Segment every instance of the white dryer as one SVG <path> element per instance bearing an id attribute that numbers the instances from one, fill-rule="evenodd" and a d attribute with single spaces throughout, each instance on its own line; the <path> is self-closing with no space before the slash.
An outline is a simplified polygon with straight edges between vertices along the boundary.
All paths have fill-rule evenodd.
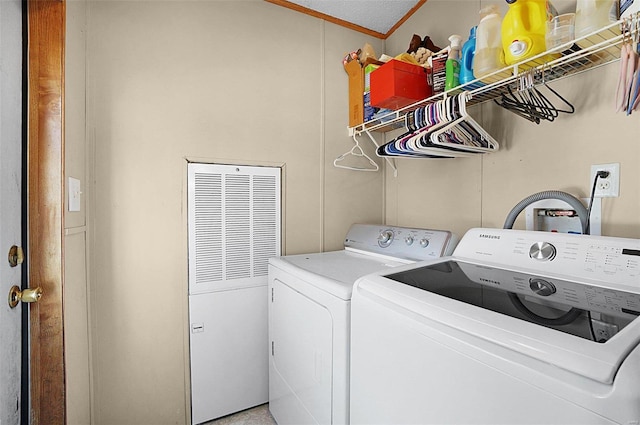
<path id="1" fill-rule="evenodd" d="M 269 265 L 269 335 L 270 341 L 269 366 L 269 409 L 279 425 L 330 424 L 347 424 L 349 419 L 349 358 L 350 336 L 350 304 L 353 284 L 359 277 L 382 269 L 387 270 L 423 259 L 438 258 L 452 252 L 456 242 L 455 236 L 447 231 L 355 224 L 350 229 L 345 239 L 344 250 L 323 253 L 305 254 L 271 258 Z"/>
<path id="2" fill-rule="evenodd" d="M 355 284 L 352 303 L 351 424 L 640 424 L 640 240 L 582 235 L 495 229 L 472 229 L 463 237 L 452 256 L 366 276 Z"/>

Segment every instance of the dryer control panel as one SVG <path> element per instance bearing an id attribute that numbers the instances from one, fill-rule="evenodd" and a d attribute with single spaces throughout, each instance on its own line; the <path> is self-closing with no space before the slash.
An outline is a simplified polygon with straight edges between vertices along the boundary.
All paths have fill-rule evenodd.
<path id="1" fill-rule="evenodd" d="M 454 252 L 453 256 L 479 262 L 489 263 L 505 268 L 526 271 L 543 275 L 557 275 L 605 286 L 632 288 L 640 292 L 640 240 L 636 239 L 583 235 L 503 229 L 485 229 L 480 228 L 469 230 L 462 239 Z"/>
<path id="2" fill-rule="evenodd" d="M 457 237 L 450 231 L 379 225 L 353 224 L 348 232 L 344 244 L 345 249 L 374 253 L 386 256 L 414 261 L 418 261 L 436 258 L 451 254 L 457 243 Z"/>

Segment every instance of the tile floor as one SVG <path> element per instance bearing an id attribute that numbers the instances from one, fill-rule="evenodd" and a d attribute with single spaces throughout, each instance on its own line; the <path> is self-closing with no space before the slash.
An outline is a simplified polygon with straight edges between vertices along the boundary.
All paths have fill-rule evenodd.
<path id="1" fill-rule="evenodd" d="M 268 404 L 265 404 L 233 414 L 211 421 L 202 425 L 277 425 L 270 413 L 268 409 Z"/>

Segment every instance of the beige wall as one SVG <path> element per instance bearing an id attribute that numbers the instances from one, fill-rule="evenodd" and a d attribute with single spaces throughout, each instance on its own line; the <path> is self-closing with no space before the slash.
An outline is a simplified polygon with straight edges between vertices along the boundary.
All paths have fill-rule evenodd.
<path id="1" fill-rule="evenodd" d="M 332 168 L 333 159 L 353 146 L 347 135 L 347 81 L 339 60 L 347 52 L 370 42 L 381 53 L 383 42 L 261 1 L 191 1 L 179 2 L 91 1 L 86 4 L 86 32 L 83 3 L 68 1 L 68 32 L 75 35 L 67 43 L 67 174 L 81 178 L 88 203 L 81 213 L 67 214 L 65 305 L 67 363 L 80 366 L 68 371 L 69 423 L 84 423 L 90 413 L 96 425 L 169 424 L 188 422 L 189 411 L 186 303 L 187 256 L 185 193 L 186 159 L 221 162 L 284 165 L 284 239 L 287 254 L 340 248 L 347 227 L 354 221 L 452 229 L 461 236 L 470 226 L 500 226 L 512 206 L 527 195 L 545 189 L 559 189 L 586 197 L 591 163 L 621 162 L 621 196 L 603 202 L 603 232 L 610 235 L 640 237 L 640 209 L 638 116 L 627 117 L 611 112 L 617 68 L 615 64 L 554 84 L 577 107 L 577 114 L 537 126 L 489 104 L 473 109 L 504 148 L 499 152 L 479 158 L 434 161 L 397 159 L 398 177 L 387 169 L 385 173 L 360 173 Z M 405 51 L 412 34 L 430 35 L 441 46 L 453 31 L 465 36 L 476 22 L 480 1 L 431 0 L 384 43 L 389 55 Z M 90 330 L 80 318 L 87 315 L 87 304 L 69 300 L 90 296 Z M 86 52 L 87 122 L 84 126 L 84 65 Z M 374 155 L 369 141 L 361 140 L 368 154 Z M 93 390 L 93 407 L 83 396 Z M 85 234 L 90 254 L 85 263 Z M 84 275 L 89 269 L 89 291 Z"/>
<path id="2" fill-rule="evenodd" d="M 69 176 L 81 180 L 81 212 L 69 212 L 65 201 L 64 276 L 64 334 L 66 371 L 66 389 L 67 425 L 89 425 L 91 416 L 90 351 L 89 319 L 86 252 L 87 218 L 87 164 L 85 103 L 86 23 L 86 4 L 84 0 L 67 1 L 65 61 L 66 80 L 65 89 L 65 185 Z"/>
<path id="3" fill-rule="evenodd" d="M 640 143 L 640 121 L 637 113 L 628 117 L 613 110 L 618 62 L 586 73 L 555 82 L 551 85 L 574 104 L 577 113 L 570 115 L 562 115 L 554 121 L 535 125 L 489 102 L 471 109 L 472 114 L 481 119 L 485 127 L 501 144 L 501 151 L 478 158 L 443 160 L 398 159 L 398 177 L 394 178 L 388 170 L 385 188 L 387 221 L 392 224 L 450 228 L 462 236 L 469 228 L 478 226 L 501 227 L 514 205 L 531 194 L 546 190 L 562 190 L 579 197 L 589 197 L 591 188 L 590 169 L 592 164 L 621 163 L 620 197 L 603 199 L 602 208 L 602 233 L 609 236 L 640 237 Z M 386 41 L 387 54 L 394 54 L 406 50 L 411 34 L 430 35 L 437 46 L 446 47 L 449 34 L 460 33 L 466 40 L 470 27 L 477 24 L 480 1 L 458 0 L 454 1 L 430 0 Z M 571 10 L 572 2 L 560 0 L 553 2 L 561 12 Z M 524 229 L 522 217 L 515 225 Z"/>
<path id="4" fill-rule="evenodd" d="M 342 249 L 345 235 L 351 223 L 383 223 L 384 206 L 383 181 L 385 175 L 381 172 L 359 172 L 332 167 L 334 159 L 351 149 L 355 143 L 347 136 L 348 120 L 344 111 L 348 111 L 347 84 L 347 76 L 342 67 L 341 60 L 347 52 L 362 47 L 366 42 L 370 43 L 378 54 L 383 52 L 382 41 L 330 24 L 323 24 L 322 29 L 323 37 L 321 50 L 324 54 L 324 86 L 320 94 L 323 105 L 324 146 L 323 189 L 324 202 L 323 215 L 323 224 L 324 230 L 322 251 Z M 359 143 L 367 155 L 376 160 L 381 169 L 384 161 L 376 157 L 373 145 L 363 138 L 359 138 Z M 342 164 L 352 165 L 351 158 Z M 363 162 L 356 162 L 360 167 Z"/>
<path id="5" fill-rule="evenodd" d="M 287 254 L 340 248 L 347 228 L 354 220 L 373 223 L 383 221 L 383 173 L 360 173 L 332 168 L 333 159 L 353 145 L 347 134 L 347 77 L 340 62 L 345 53 L 372 40 L 353 32 L 262 1 L 190 1 L 180 2 L 94 1 L 88 2 L 88 129 L 94 197 L 90 243 L 94 419 L 96 424 L 182 424 L 188 419 L 188 353 L 186 349 L 187 251 L 185 195 L 186 159 L 215 162 L 284 165 L 284 240 Z M 380 52 L 381 41 L 372 41 Z"/>

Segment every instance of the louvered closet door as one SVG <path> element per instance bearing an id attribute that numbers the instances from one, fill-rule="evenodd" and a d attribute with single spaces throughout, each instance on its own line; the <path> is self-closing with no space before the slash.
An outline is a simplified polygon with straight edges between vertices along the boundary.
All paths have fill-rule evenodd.
<path id="1" fill-rule="evenodd" d="M 281 244 L 280 168 L 219 165 L 215 164 L 188 164 L 189 261 L 189 291 L 191 295 L 236 288 L 248 287 L 267 284 L 268 258 L 279 255 Z"/>

